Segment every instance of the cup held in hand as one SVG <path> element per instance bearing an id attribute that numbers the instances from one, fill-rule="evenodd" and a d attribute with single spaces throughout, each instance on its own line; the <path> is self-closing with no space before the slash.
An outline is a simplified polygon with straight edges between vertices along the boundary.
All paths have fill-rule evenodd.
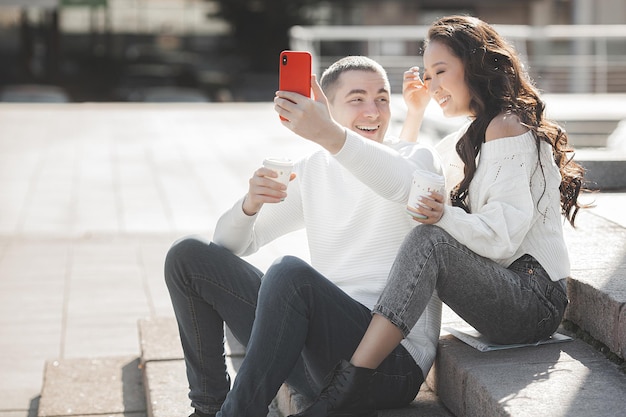
<path id="1" fill-rule="evenodd" d="M 293 164 L 292 160 L 285 158 L 275 158 L 271 157 L 267 158 L 263 161 L 263 166 L 267 168 L 272 170 L 278 174 L 278 178 L 270 178 L 276 181 L 280 182 L 287 186 L 289 182 L 291 172 L 293 168 Z"/>
<path id="2" fill-rule="evenodd" d="M 445 184 L 444 177 L 429 171 L 417 169 L 413 175 L 412 185 L 407 205 L 407 212 L 415 218 L 426 219 L 427 217 L 414 211 L 420 206 L 420 199 L 423 197 L 428 197 L 430 192 L 436 192 L 441 194 L 445 194 Z"/>

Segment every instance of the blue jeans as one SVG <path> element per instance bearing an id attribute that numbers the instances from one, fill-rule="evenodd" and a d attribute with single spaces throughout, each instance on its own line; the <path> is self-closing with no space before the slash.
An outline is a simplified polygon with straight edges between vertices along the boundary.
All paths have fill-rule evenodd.
<path id="1" fill-rule="evenodd" d="M 503 344 L 518 343 L 532 343 L 549 337 L 559 326 L 568 302 L 566 294 L 565 279 L 554 282 L 538 262 L 530 255 L 522 256 L 506 268 L 489 259 L 479 256 L 457 241 L 441 228 L 431 225 L 423 225 L 413 229 L 405 238 L 391 271 L 389 280 L 373 312 L 387 318 L 407 334 L 424 310 L 433 291 L 437 290 L 440 299 L 490 341 Z"/>
<path id="2" fill-rule="evenodd" d="M 283 382 L 311 399 L 317 395 L 324 384 L 324 379 L 340 359 L 349 359 L 360 341 L 371 319 L 371 311 L 353 299 L 305 262 L 295 257 L 283 257 L 276 261 L 265 274 L 222 247 L 195 238 L 186 238 L 173 245 L 166 258 L 165 276 L 176 316 L 185 357 L 192 407 L 204 412 L 214 412 L 221 409 L 219 417 L 266 416 L 269 405 Z M 379 367 L 374 377 L 377 408 L 392 408 L 404 406 L 414 399 L 424 379 L 423 373 L 403 346 L 399 345 Z M 234 335 L 246 348 L 246 354 L 231 391 L 224 358 L 223 323 L 228 325 Z"/>

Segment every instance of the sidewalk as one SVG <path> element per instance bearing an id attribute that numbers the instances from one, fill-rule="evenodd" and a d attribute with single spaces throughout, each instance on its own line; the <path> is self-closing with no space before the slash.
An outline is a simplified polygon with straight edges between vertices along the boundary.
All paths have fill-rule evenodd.
<path id="1" fill-rule="evenodd" d="M 198 232 L 210 238 L 217 217 L 246 191 L 248 178 L 266 156 L 298 157 L 316 148 L 281 126 L 270 103 L 251 104 L 177 105 L 88 104 L 56 106 L 44 105 L 1 105 L 0 115 L 0 417 L 35 417 L 45 360 L 139 354 L 137 320 L 174 315 L 162 277 L 163 258 L 171 242 L 182 235 Z M 248 259 L 263 269 L 278 255 L 289 253 L 308 259 L 302 232 L 284 238 Z M 626 227 L 626 193 L 607 193 L 594 196 L 599 206 L 591 212 Z M 573 259 L 575 269 L 584 269 L 583 258 Z"/>

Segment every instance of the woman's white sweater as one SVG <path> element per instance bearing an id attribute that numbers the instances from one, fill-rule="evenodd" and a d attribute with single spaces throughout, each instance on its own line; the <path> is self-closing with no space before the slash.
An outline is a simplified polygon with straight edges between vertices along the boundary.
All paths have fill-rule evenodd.
<path id="1" fill-rule="evenodd" d="M 437 224 L 477 254 L 491 259 L 506 268 L 523 254 L 529 254 L 538 260 L 554 281 L 567 277 L 570 272 L 570 264 L 563 233 L 559 186 L 561 181 L 560 172 L 555 163 L 550 144 L 541 141 L 539 161 L 534 133 L 529 131 L 521 135 L 488 141 L 482 145 L 475 175 L 469 187 L 469 214 L 457 207 L 446 206 L 443 217 Z M 463 165 L 453 147 L 463 133 L 464 129 L 444 139 L 437 147 L 442 156 L 448 191 L 462 179 Z"/>

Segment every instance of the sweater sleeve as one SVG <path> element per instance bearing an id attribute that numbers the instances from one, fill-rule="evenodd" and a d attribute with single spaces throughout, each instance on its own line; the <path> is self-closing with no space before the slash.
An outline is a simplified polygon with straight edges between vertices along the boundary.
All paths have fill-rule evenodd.
<path id="1" fill-rule="evenodd" d="M 391 146 L 366 139 L 352 131 L 347 130 L 346 141 L 342 149 L 333 157 L 363 183 L 383 198 L 400 203 L 406 203 L 410 190 L 413 172 L 417 169 L 421 169 L 442 174 L 442 167 L 437 153 L 430 147 L 402 141 Z"/>
<path id="2" fill-rule="evenodd" d="M 239 200 L 219 218 L 214 232 L 213 241 L 217 244 L 226 248 L 238 256 L 245 256 L 254 253 L 266 244 L 281 236 L 304 227 L 299 182 L 297 178 L 290 182 L 287 191 L 287 196 L 284 201 L 274 204 L 265 204 L 257 214 L 249 216 L 244 213 L 242 208 L 243 198 Z"/>
<path id="3" fill-rule="evenodd" d="M 481 151 L 481 159 L 470 189 L 470 214 L 458 207 L 445 206 L 444 214 L 437 224 L 459 241 L 477 254 L 496 260 L 507 259 L 515 253 L 523 241 L 531 226 L 535 209 L 531 188 L 531 176 L 536 164 L 532 160 L 532 150 L 518 151 L 509 147 L 508 139 L 500 139 L 484 145 Z"/>

